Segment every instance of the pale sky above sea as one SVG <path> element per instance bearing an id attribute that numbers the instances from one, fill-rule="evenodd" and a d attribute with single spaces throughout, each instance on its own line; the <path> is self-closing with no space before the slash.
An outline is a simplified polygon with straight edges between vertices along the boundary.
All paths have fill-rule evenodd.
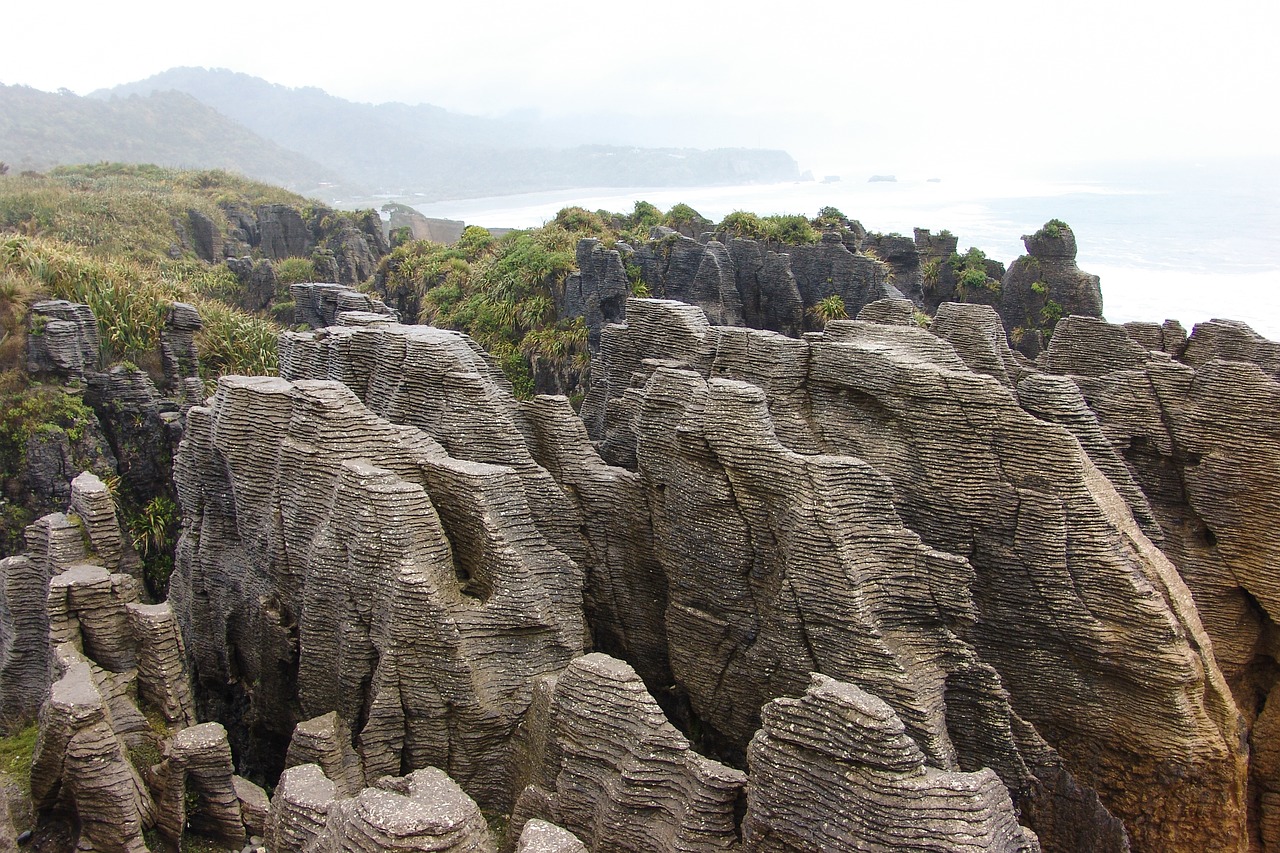
<path id="1" fill-rule="evenodd" d="M 213 7 L 154 2 L 65 1 L 57 3 L 12 3 L 4 9 L 0 83 L 83 93 L 141 79 L 174 66 L 225 67 L 292 87 L 313 86 L 355 101 L 429 103 L 476 115 L 531 111 L 596 132 L 602 142 L 785 148 L 816 174 L 851 171 L 934 173 L 1047 168 L 1080 160 L 1265 155 L 1280 152 L 1280 111 L 1272 107 L 1280 73 L 1280 4 L 1272 0 L 1222 0 L 1213 4 L 1096 0 L 1051 4 L 1006 0 L 955 2 L 785 4 L 744 1 L 614 3 L 593 0 L 467 3 L 341 4 L 224 0 Z"/>

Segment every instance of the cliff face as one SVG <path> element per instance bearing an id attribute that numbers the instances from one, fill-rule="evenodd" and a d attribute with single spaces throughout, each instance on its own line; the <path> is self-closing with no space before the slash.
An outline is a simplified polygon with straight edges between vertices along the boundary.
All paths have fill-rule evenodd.
<path id="1" fill-rule="evenodd" d="M 634 462 L 649 484 L 658 552 L 668 576 L 667 628 L 674 670 L 705 720 L 732 740 L 748 736 L 754 725 L 734 715 L 760 706 L 759 695 L 794 694 L 800 686 L 779 680 L 811 669 L 851 680 L 892 704 L 934 765 L 1002 766 L 990 751 L 977 760 L 955 744 L 991 750 L 993 701 L 975 685 L 998 683 L 1008 695 L 1010 732 L 1030 724 L 1059 752 L 1066 768 L 1097 791 L 1142 848 L 1168 843 L 1167 833 L 1201 835 L 1209 845 L 1233 849 L 1245 841 L 1244 761 L 1238 717 L 1186 587 L 1174 567 L 1143 533 L 1127 503 L 1069 431 L 1029 416 L 1008 387 L 970 369 L 950 345 L 920 328 L 855 322 L 829 323 L 825 335 L 794 341 L 759 332 L 706 326 L 684 305 L 632 299 L 628 325 L 606 328 L 600 349 L 606 364 L 618 360 L 583 413 L 620 462 Z M 928 604 L 889 606 L 912 559 L 927 582 Z M 841 625 L 861 638 L 884 638 L 885 651 L 869 647 L 842 663 L 854 639 L 822 639 Z M 972 644 L 974 661 L 993 667 L 998 678 L 964 666 L 964 645 L 946 639 L 948 629 Z M 952 690 L 965 696 L 988 721 L 981 726 L 958 723 L 966 704 L 949 700 Z M 933 643 L 933 674 L 922 682 L 922 652 Z M 874 553 L 895 569 L 878 582 Z M 859 532 L 854 507 L 877 525 Z M 911 531 L 887 537 L 897 515 Z M 914 613 L 906 624 L 893 625 L 897 613 Z M 945 724 L 927 710 L 946 706 Z M 796 663 L 770 665 L 783 652 Z M 892 662 L 907 648 L 911 664 Z M 873 623 L 855 628 L 860 611 Z M 868 610 L 863 598 L 890 610 Z M 879 513 L 869 495 L 882 494 Z"/>
<path id="2" fill-rule="evenodd" d="M 1060 324 L 1047 353 L 1049 368 L 1070 378 L 1097 417 L 1102 431 L 1149 500 L 1151 512 L 1163 535 L 1163 549 L 1179 567 L 1202 615 L 1217 661 L 1252 732 L 1251 801 L 1256 832 L 1268 846 L 1280 843 L 1277 794 L 1280 790 L 1280 771 L 1269 745 L 1275 735 L 1277 714 L 1276 640 L 1280 601 L 1276 569 L 1280 543 L 1272 520 L 1275 493 L 1280 486 L 1280 451 L 1273 419 L 1280 399 L 1275 345 L 1240 324 L 1215 321 L 1196 326 L 1179 362 L 1138 342 L 1151 340 L 1150 330 L 1109 325 L 1099 320 L 1073 317 Z"/>
<path id="3" fill-rule="evenodd" d="M 231 845 L 258 831 L 277 849 L 496 850 L 479 808 L 511 816 L 504 850 L 785 851 L 806 849 L 1068 851 L 1269 849 L 1280 841 L 1275 577 L 1280 349 L 1239 324 L 1113 326 L 1084 315 L 1062 319 L 1037 364 L 1013 352 L 993 306 L 943 303 L 926 331 L 905 296 L 865 303 L 858 316 L 800 336 L 712 322 L 699 304 L 625 297 L 625 255 L 585 243 L 579 261 L 608 286 L 564 294 L 600 318 L 591 388 L 578 418 L 563 396 L 518 401 L 491 358 L 462 333 L 401 324 L 360 294 L 337 285 L 295 285 L 292 295 L 315 330 L 281 334 L 279 378 L 224 377 L 201 405 L 183 374 L 196 317 L 175 305 L 167 340 L 175 413 L 129 371 L 87 370 L 77 310 L 50 307 L 57 334 L 32 361 L 81 374 L 95 395 L 186 429 L 172 466 L 184 521 L 168 603 L 142 604 L 136 566 L 103 481 L 84 473 L 69 485 L 65 509 L 29 527 L 27 554 L 0 562 L 0 712 L 14 721 L 42 714 L 33 790 L 43 819 L 96 816 L 77 832 L 88 847 L 137 851 L 146 827 L 175 840 L 188 824 Z M 746 242 L 676 240 L 664 270 L 692 269 L 685 295 L 740 323 L 766 303 L 743 298 L 770 268 L 801 295 L 791 259 Z M 136 768 L 128 753 L 151 738 L 144 709 L 165 718 L 162 759 Z M 812 251 L 856 266 L 858 255 L 831 242 Z M 125 475 L 147 482 L 157 473 L 124 454 Z M 276 784 L 273 802 L 245 777 Z"/>

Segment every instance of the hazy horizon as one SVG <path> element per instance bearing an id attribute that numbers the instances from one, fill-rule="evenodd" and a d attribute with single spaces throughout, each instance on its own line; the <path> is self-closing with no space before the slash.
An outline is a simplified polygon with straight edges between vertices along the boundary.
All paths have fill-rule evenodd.
<path id="1" fill-rule="evenodd" d="M 387 18 L 356 14 L 333 18 L 301 4 L 223 3 L 216 30 L 156 2 L 130 4 L 130 11 L 77 1 L 56 6 L 27 4 L 6 15 L 10 33 L 57 33 L 57 51 L 44 38 L 10 38 L 0 59 L 0 83 L 83 93 L 141 80 L 175 66 L 226 68 L 293 88 L 311 86 L 356 102 L 426 103 L 472 115 L 536 115 L 599 141 L 630 144 L 783 148 L 817 176 L 860 169 L 925 176 L 994 171 L 1044 172 L 1096 161 L 1262 157 L 1280 153 L 1280 116 L 1263 105 L 1280 72 L 1280 56 L 1269 43 L 1280 22 L 1280 4 L 1225 1 L 1209 15 L 1179 15 L 1166 5 L 1087 2 L 1030 16 L 1024 4 L 1003 1 L 974 4 L 914 3 L 908 14 L 889 7 L 828 6 L 815 15 L 784 15 L 776 5 L 712 2 L 693 5 L 649 4 L 639 15 L 584 3 L 398 9 Z"/>

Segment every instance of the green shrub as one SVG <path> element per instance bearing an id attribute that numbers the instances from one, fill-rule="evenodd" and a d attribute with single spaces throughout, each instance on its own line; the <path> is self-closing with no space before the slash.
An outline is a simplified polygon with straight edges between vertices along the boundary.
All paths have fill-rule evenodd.
<path id="1" fill-rule="evenodd" d="M 832 320 L 847 319 L 848 315 L 846 306 L 840 295 L 832 294 L 820 300 L 809 309 L 809 313 L 817 319 L 824 325 Z"/>
<path id="2" fill-rule="evenodd" d="M 277 281 L 281 286 L 315 281 L 315 268 L 311 258 L 292 257 L 279 260 L 273 265 Z"/>
<path id="3" fill-rule="evenodd" d="M 730 236 L 754 239 L 765 239 L 768 229 L 760 217 L 753 213 L 745 211 L 733 211 L 725 217 L 717 227 L 718 231 L 727 232 Z"/>
<path id="4" fill-rule="evenodd" d="M 1045 223 L 1040 232 L 1046 236 L 1055 239 L 1060 238 L 1064 229 L 1070 228 L 1064 221 L 1054 218 Z"/>
<path id="5" fill-rule="evenodd" d="M 765 217 L 766 233 L 767 239 L 788 245 L 811 245 L 820 241 L 821 235 L 803 215 L 794 215 L 784 214 Z"/>
<path id="6" fill-rule="evenodd" d="M 848 220 L 843 212 L 832 206 L 825 206 L 820 208 L 817 215 L 811 223 L 816 227 L 829 227 L 842 226 Z"/>
<path id="7" fill-rule="evenodd" d="M 170 499 L 163 495 L 152 498 L 136 512 L 126 511 L 122 513 L 130 533 L 132 543 L 142 560 L 145 580 L 151 593 L 158 599 L 166 598 L 169 580 L 173 567 L 174 552 L 180 520 L 179 507 Z"/>
<path id="8" fill-rule="evenodd" d="M 567 231 L 576 235 L 601 237 L 605 235 L 608 230 L 602 218 L 599 214 L 588 211 L 581 207 L 574 206 L 561 209 L 554 218 L 554 223 Z"/>

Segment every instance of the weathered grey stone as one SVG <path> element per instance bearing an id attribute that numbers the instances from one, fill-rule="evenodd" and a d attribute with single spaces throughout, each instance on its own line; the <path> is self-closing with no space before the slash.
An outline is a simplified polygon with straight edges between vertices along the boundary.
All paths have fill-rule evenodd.
<path id="1" fill-rule="evenodd" d="M 1103 300 L 1098 276 L 1082 272 L 1076 264 L 1076 242 L 1073 232 L 1067 224 L 1054 221 L 1031 235 L 1022 238 L 1028 254 L 1021 256 L 1012 263 L 1001 281 L 999 311 L 1007 330 L 1054 330 L 1055 318 L 1076 315 L 1098 318 L 1103 316 Z"/>
<path id="2" fill-rule="evenodd" d="M 352 746 L 351 732 L 345 721 L 334 711 L 318 717 L 298 723 L 293 732 L 285 762 L 287 767 L 305 764 L 315 764 L 321 767 L 327 777 L 334 782 L 336 795 L 342 797 L 352 797 L 365 787 L 363 770 L 359 756 Z"/>
<path id="3" fill-rule="evenodd" d="M 945 850 L 961 851 L 1040 851 L 1036 835 L 1018 824 L 1012 800 L 994 772 L 987 768 L 973 773 L 948 772 L 930 766 L 896 714 L 884 702 L 853 685 L 815 674 L 801 699 L 775 699 L 763 709 L 763 727 L 751 743 L 743 848 L 749 851 L 861 850 L 870 851 Z"/>
<path id="4" fill-rule="evenodd" d="M 571 831 L 592 850 L 633 851 L 707 851 L 736 849 L 739 842 L 734 812 L 746 780 L 742 773 L 694 753 L 686 739 L 668 722 L 631 666 L 596 652 L 577 659 L 557 678 L 545 679 L 527 720 L 525 754 L 519 768 L 527 775 L 510 829 L 513 836 L 533 817 L 546 820 Z"/>
<path id="5" fill-rule="evenodd" d="M 587 849 L 578 838 L 566 830 L 542 820 L 532 819 L 525 824 L 519 836 L 519 840 L 514 853 L 587 853 Z"/>
<path id="6" fill-rule="evenodd" d="M 168 601 L 154 605 L 127 603 L 126 608 L 131 632 L 137 644 L 137 687 L 139 698 L 160 713 L 169 724 L 182 727 L 197 723 L 190 678 L 186 668 L 186 655 L 180 628 Z"/>
<path id="7" fill-rule="evenodd" d="M 265 839 L 268 848 L 275 853 L 291 853 L 309 850 L 312 843 L 324 832 L 329 810 L 337 798 L 333 783 L 327 779 L 318 765 L 300 765 L 285 770 L 279 779 L 272 798 Z"/>
<path id="8" fill-rule="evenodd" d="M 713 699 L 739 691 L 761 672 L 780 680 L 790 669 L 741 666 L 723 679 L 690 676 L 708 670 L 697 655 L 737 661 L 728 648 L 762 656 L 770 636 L 801 641 L 795 654 L 805 656 L 834 625 L 848 624 L 848 604 L 818 630 L 787 630 L 786 595 L 814 607 L 815 596 L 768 584 L 783 553 L 807 570 L 822 550 L 804 540 L 851 533 L 839 512 L 857 508 L 883 524 L 884 512 L 869 512 L 866 479 L 852 489 L 834 474 L 860 470 L 851 460 L 787 455 L 792 447 L 863 460 L 891 485 L 882 491 L 905 526 L 935 551 L 967 555 L 974 581 L 952 584 L 935 566 L 921 573 L 936 604 L 940 585 L 956 590 L 958 610 L 939 624 L 963 625 L 965 589 L 971 585 L 977 619 L 963 634 L 985 666 L 953 669 L 943 679 L 948 737 L 962 770 L 991 765 L 1020 798 L 1043 794 L 1065 766 L 1083 786 L 1097 787 L 1105 806 L 1123 817 L 1141 846 L 1196 832 L 1209 846 L 1235 847 L 1244 836 L 1243 756 L 1238 747 L 1238 720 L 1189 595 L 1173 567 L 1142 533 L 1128 504 L 1066 429 L 1030 417 L 1001 382 L 973 372 L 948 343 L 921 329 L 842 320 L 794 345 L 807 349 L 799 381 L 780 382 L 777 354 L 761 344 L 742 345 L 744 331 L 701 327 L 681 346 L 693 371 L 655 363 L 649 371 L 601 370 L 631 384 L 608 392 L 630 402 L 640 470 L 650 484 L 658 552 L 669 577 L 668 630 L 674 671 L 705 718 L 742 737 L 750 724 L 733 721 L 738 703 Z M 939 723 L 926 724 L 929 689 L 911 695 L 880 681 L 867 686 L 882 693 L 935 764 L 944 743 Z M 1040 814 L 1064 816 L 1120 850 L 1113 819 L 1071 781 L 1072 794 Z M 633 327 L 630 307 L 627 325 L 606 330 L 601 349 L 632 359 L 663 346 L 661 333 Z M 864 595 L 881 606 L 891 601 L 842 569 L 820 594 Z M 875 641 L 926 626 L 890 607 L 877 630 L 853 632 Z M 889 644 L 909 656 L 906 685 L 921 677 L 921 640 Z M 857 557 L 860 569 L 886 542 L 881 533 L 872 547 L 826 550 Z M 803 469 L 827 474 L 827 485 L 805 498 Z M 665 327 L 679 334 L 695 327 L 675 310 Z M 1036 827 L 1044 837 L 1075 837 L 1071 826 Z M 887 678 L 894 669 L 880 666 L 865 675 L 839 674 L 843 678 Z M 956 662 L 954 650 L 934 659 L 946 667 Z M 757 686 L 761 696 L 796 688 Z M 672 633 L 688 614 L 707 614 Z M 742 381 L 766 390 L 761 396 L 739 386 Z M 921 614 L 918 602 L 900 612 Z"/>
<path id="9" fill-rule="evenodd" d="M 339 799 L 330 804 L 326 826 L 309 849 L 313 853 L 393 853 L 397 851 L 436 851 L 442 853 L 493 853 L 496 849 L 479 807 L 443 772 L 435 768 L 424 768 L 401 778 L 382 778 L 375 787 L 366 788 L 350 799 Z"/>
<path id="10" fill-rule="evenodd" d="M 295 304 L 295 322 L 315 328 L 322 328 L 335 325 L 337 316 L 344 311 L 360 311 L 381 314 L 392 320 L 398 320 L 398 315 L 376 298 L 343 284 L 331 283 L 301 283 L 290 285 L 290 295 Z"/>
<path id="11" fill-rule="evenodd" d="M 79 815 L 79 848 L 107 853 L 147 853 L 141 832 L 153 819 L 154 805 L 145 785 L 126 757 L 124 745 L 113 731 L 109 713 L 87 663 L 71 664 L 64 675 L 54 684 L 40 717 L 40 733 L 32 766 L 31 785 L 34 807 L 43 814 L 69 813 Z"/>
<path id="12" fill-rule="evenodd" d="M 561 669 L 583 646 L 581 571 L 540 534 L 520 477 L 512 468 L 454 459 L 419 429 L 392 424 L 371 414 L 348 388 L 336 382 L 223 377 L 210 408 L 192 408 L 176 478 L 186 520 L 170 590 L 211 716 L 241 722 L 237 753 L 262 767 L 281 766 L 285 755 L 269 751 L 292 734 L 300 710 L 304 718 L 336 711 L 346 720 L 365 720 L 355 739 L 368 776 L 439 764 L 481 801 L 499 806 L 508 800 L 508 739 L 530 697 L 534 678 Z M 225 711 L 243 703 L 239 717 Z"/>
<path id="13" fill-rule="evenodd" d="M 100 344 L 96 318 L 88 305 L 57 299 L 33 303 L 28 316 L 27 343 L 27 371 L 32 374 L 75 380 L 83 379 L 86 371 L 98 369 Z"/>

